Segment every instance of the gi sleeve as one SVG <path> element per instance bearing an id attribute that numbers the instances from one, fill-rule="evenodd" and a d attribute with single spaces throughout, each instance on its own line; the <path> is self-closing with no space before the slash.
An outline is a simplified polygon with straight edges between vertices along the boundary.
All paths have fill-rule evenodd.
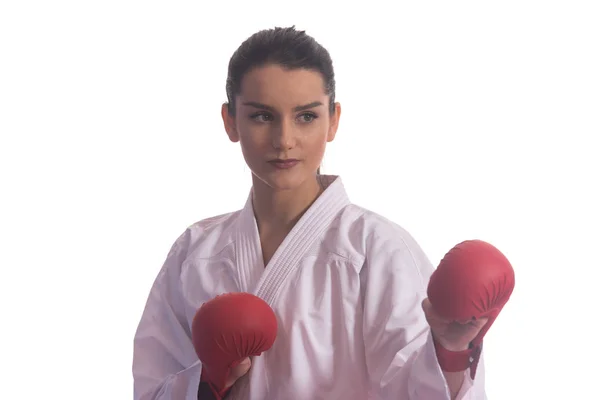
<path id="1" fill-rule="evenodd" d="M 182 265 L 186 257 L 189 241 L 189 236 L 187 230 L 174 243 L 151 289 L 134 338 L 133 364 L 132 368 L 134 383 L 134 400 L 198 400 L 201 372 L 201 365 L 194 350 L 191 338 L 191 331 L 185 315 L 180 279 Z"/>
<path id="2" fill-rule="evenodd" d="M 363 282 L 364 298 L 363 331 L 367 366 L 369 375 L 372 398 L 382 400 L 450 400 L 450 392 L 437 359 L 429 326 L 426 320 L 421 304 L 426 295 L 426 288 L 434 268 L 416 241 L 406 232 L 399 228 L 393 233 L 384 232 L 374 233 L 367 238 L 367 257 L 360 276 Z M 462 400 L 487 400 L 484 387 L 483 353 L 473 382 L 465 370 L 465 380 L 457 399 Z"/>

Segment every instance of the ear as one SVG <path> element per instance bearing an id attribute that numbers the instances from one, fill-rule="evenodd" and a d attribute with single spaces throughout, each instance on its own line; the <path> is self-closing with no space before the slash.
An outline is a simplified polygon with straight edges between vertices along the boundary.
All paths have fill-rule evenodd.
<path id="1" fill-rule="evenodd" d="M 330 122 L 329 129 L 327 137 L 327 142 L 332 142 L 335 138 L 338 129 L 340 116 L 341 116 L 341 107 L 340 103 L 335 103 L 334 107 L 334 111 L 331 113 L 330 118 Z"/>
<path id="2" fill-rule="evenodd" d="M 235 117 L 229 113 L 229 103 L 223 103 L 221 112 L 225 130 L 229 138 L 232 142 L 236 142 L 240 141 L 235 122 Z"/>

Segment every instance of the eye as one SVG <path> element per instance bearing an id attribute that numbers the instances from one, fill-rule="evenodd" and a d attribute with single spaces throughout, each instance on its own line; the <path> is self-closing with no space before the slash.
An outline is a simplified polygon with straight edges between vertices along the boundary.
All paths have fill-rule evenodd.
<path id="1" fill-rule="evenodd" d="M 300 115 L 298 118 L 299 119 L 301 123 L 309 123 L 313 121 L 319 117 L 315 114 L 310 112 L 308 112 Z"/>
<path id="2" fill-rule="evenodd" d="M 273 120 L 273 118 L 269 113 L 263 112 L 259 112 L 254 114 L 253 114 L 249 117 L 253 120 L 260 123 L 267 122 L 269 122 Z"/>

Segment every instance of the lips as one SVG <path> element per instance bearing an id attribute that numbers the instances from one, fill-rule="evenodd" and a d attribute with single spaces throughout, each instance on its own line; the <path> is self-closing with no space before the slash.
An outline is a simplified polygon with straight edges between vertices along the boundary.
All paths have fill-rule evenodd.
<path id="1" fill-rule="evenodd" d="M 277 168 L 282 169 L 290 168 L 294 166 L 299 163 L 299 160 L 295 159 L 277 159 L 269 161 L 270 164 Z"/>
<path id="2" fill-rule="evenodd" d="M 286 163 L 297 162 L 300 160 L 289 158 L 287 159 L 278 159 L 272 160 L 269 162 L 282 163 Z"/>

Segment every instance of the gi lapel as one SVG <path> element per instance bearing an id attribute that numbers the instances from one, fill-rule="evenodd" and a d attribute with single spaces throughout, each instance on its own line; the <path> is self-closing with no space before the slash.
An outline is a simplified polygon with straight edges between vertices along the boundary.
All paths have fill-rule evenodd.
<path id="1" fill-rule="evenodd" d="M 257 284 L 264 271 L 264 263 L 258 229 L 253 210 L 252 201 L 252 193 L 251 191 L 245 205 L 240 214 L 237 226 L 236 239 L 236 264 L 240 282 L 240 290 L 245 292 L 254 293 Z"/>
<path id="2" fill-rule="evenodd" d="M 255 294 L 263 299 L 272 306 L 277 298 L 283 283 L 295 270 L 298 266 L 301 258 L 327 228 L 339 212 L 350 202 L 340 178 L 335 176 L 320 176 L 324 185 L 330 184 L 300 219 L 276 251 L 261 276 L 256 288 Z M 256 240 L 255 249 L 257 245 L 262 264 L 262 253 L 260 249 L 260 241 Z M 256 236 L 258 239 L 258 232 L 256 228 Z"/>

